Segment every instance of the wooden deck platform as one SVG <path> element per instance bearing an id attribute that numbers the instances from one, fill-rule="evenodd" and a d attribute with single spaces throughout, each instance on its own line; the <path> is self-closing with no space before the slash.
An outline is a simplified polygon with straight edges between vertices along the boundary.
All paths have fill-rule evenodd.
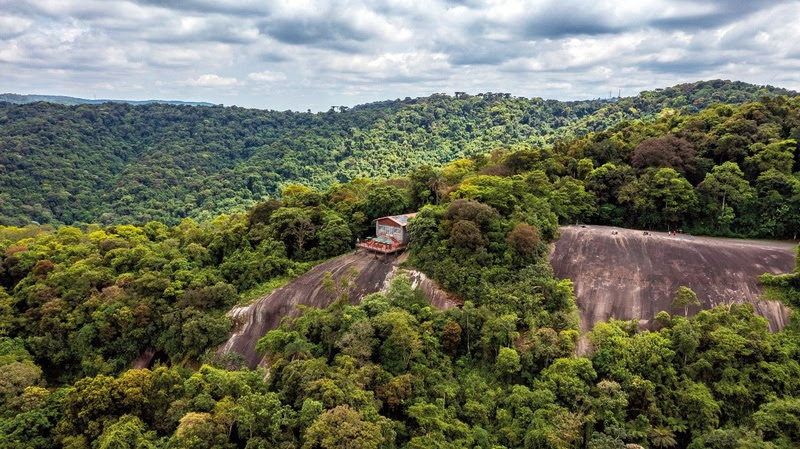
<path id="1" fill-rule="evenodd" d="M 356 249 L 364 249 L 373 252 L 383 254 L 392 254 L 404 251 L 407 247 L 407 245 L 398 244 L 396 245 L 387 245 L 378 243 L 366 242 L 361 242 L 356 244 Z"/>

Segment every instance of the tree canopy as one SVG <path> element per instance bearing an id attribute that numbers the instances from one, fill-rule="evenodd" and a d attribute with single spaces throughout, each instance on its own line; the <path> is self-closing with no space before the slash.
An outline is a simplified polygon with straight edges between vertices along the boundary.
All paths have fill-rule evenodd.
<path id="1" fill-rule="evenodd" d="M 547 254 L 561 224 L 575 221 L 684 230 L 719 235 L 790 237 L 800 229 L 800 163 L 796 146 L 800 124 L 799 100 L 780 96 L 738 106 L 709 105 L 713 100 L 744 101 L 766 92 L 739 84 L 699 83 L 612 102 L 559 103 L 489 94 L 455 99 L 443 95 L 366 106 L 343 112 L 305 114 L 153 105 L 140 110 L 128 105 L 57 107 L 50 105 L 0 106 L 1 153 L 0 230 L 0 441 L 8 448 L 458 448 L 795 447 L 800 436 L 800 329 L 794 319 L 781 332 L 771 333 L 751 305 L 730 304 L 686 316 L 697 295 L 682 286 L 673 304 L 685 317 L 663 311 L 648 331 L 635 321 L 598 323 L 585 337 L 588 353 L 577 357 L 580 329 L 571 281 L 555 279 Z M 462 306 L 440 311 L 401 273 L 384 293 L 372 293 L 353 305 L 348 278 L 324 281 L 337 300 L 328 308 L 285 319 L 258 342 L 265 366 L 248 371 L 234 355 L 218 357 L 215 349 L 233 330 L 227 310 L 271 291 L 323 260 L 349 251 L 357 238 L 367 236 L 379 215 L 412 212 L 408 266 L 423 272 L 464 302 Z M 800 305 L 800 273 L 762 276 L 769 298 Z M 97 164 L 91 177 L 73 157 L 95 144 L 105 146 L 123 134 L 146 144 L 110 146 L 117 156 L 88 152 L 86 164 Z M 38 157 L 46 151 L 61 151 L 64 159 Z M 544 109 L 555 122 L 538 122 Z M 665 145 L 672 155 L 651 154 Z M 601 121 L 593 110 L 615 116 Z M 46 161 L 53 170 L 36 171 Z"/>

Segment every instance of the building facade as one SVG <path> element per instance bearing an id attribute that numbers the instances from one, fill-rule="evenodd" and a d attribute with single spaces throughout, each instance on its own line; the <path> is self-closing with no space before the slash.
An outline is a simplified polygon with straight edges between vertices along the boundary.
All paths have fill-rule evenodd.
<path id="1" fill-rule="evenodd" d="M 376 220 L 376 236 L 379 237 L 394 239 L 399 243 L 404 245 L 408 244 L 409 236 L 407 228 L 408 220 L 414 217 L 416 213 L 382 217 Z"/>

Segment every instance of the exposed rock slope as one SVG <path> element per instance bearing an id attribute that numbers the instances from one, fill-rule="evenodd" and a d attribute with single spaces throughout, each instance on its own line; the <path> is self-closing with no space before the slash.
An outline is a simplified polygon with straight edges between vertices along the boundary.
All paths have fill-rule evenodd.
<path id="1" fill-rule="evenodd" d="M 333 297 L 322 288 L 322 281 L 326 272 L 330 271 L 335 279 L 347 274 L 350 267 L 354 267 L 359 271 L 351 298 L 355 304 L 365 296 L 373 292 L 387 291 L 391 281 L 399 271 L 398 265 L 403 259 L 378 260 L 370 253 L 360 252 L 345 255 L 321 264 L 282 287 L 248 305 L 234 308 L 228 314 L 237 323 L 228 340 L 218 348 L 218 354 L 240 353 L 251 369 L 257 367 L 262 358 L 255 351 L 256 342 L 270 330 L 277 328 L 284 316 L 295 317 L 299 315 L 298 305 L 324 308 L 332 302 Z M 432 281 L 419 272 L 407 270 L 403 270 L 409 277 L 414 287 L 419 287 L 431 300 L 432 305 L 439 308 L 449 308 L 457 304 L 456 299 L 443 291 Z"/>
<path id="2" fill-rule="evenodd" d="M 760 299 L 762 290 L 757 281 L 757 276 L 764 273 L 781 273 L 793 271 L 795 261 L 792 243 L 713 238 L 668 236 L 665 232 L 646 235 L 641 231 L 599 226 L 568 226 L 560 229 L 562 237 L 556 241 L 550 258 L 557 278 L 573 279 L 577 303 L 580 312 L 582 332 L 590 330 L 596 322 L 614 318 L 624 320 L 637 319 L 646 327 L 661 310 L 674 314 L 684 312 L 670 309 L 670 304 L 679 286 L 688 286 L 696 292 L 703 309 L 722 304 L 750 302 L 757 313 L 768 319 L 770 330 L 777 331 L 787 323 L 789 310 L 781 304 Z M 697 313 L 701 307 L 690 307 L 689 314 Z"/>
<path id="3" fill-rule="evenodd" d="M 709 238 L 669 237 L 664 232 L 645 236 L 643 232 L 609 227 L 561 227 L 562 238 L 555 242 L 551 260 L 557 278 L 573 279 L 583 332 L 590 330 L 595 323 L 613 318 L 627 320 L 637 318 L 646 327 L 661 309 L 673 313 L 681 313 L 670 309 L 670 303 L 678 286 L 685 285 L 697 292 L 702 308 L 709 308 L 720 304 L 749 302 L 754 304 L 756 312 L 769 319 L 771 331 L 779 330 L 787 323 L 789 310 L 781 304 L 761 300 L 757 276 L 766 272 L 775 273 L 790 272 L 794 267 L 793 245 L 788 243 Z M 279 289 L 247 306 L 236 307 L 228 313 L 237 323 L 227 342 L 219 347 L 218 354 L 240 353 L 250 368 L 257 367 L 262 358 L 255 352 L 256 342 L 270 330 L 277 328 L 282 318 L 299 316 L 297 305 L 325 308 L 334 299 L 322 289 L 322 279 L 329 270 L 335 279 L 345 275 L 351 266 L 359 271 L 352 297 L 354 304 L 370 293 L 388 290 L 391 281 L 400 270 L 397 265 L 403 258 L 384 261 L 364 252 L 351 253 L 323 263 Z M 442 290 L 422 273 L 405 270 L 415 287 L 421 288 L 437 308 L 455 307 L 459 300 Z M 691 306 L 689 313 L 695 314 L 700 308 Z"/>

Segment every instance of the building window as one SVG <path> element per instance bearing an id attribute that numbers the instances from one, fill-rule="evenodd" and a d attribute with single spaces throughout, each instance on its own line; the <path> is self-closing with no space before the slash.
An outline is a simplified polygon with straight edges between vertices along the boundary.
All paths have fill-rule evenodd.
<path id="1" fill-rule="evenodd" d="M 384 235 L 393 236 L 399 239 L 402 234 L 401 228 L 387 225 L 382 225 L 378 224 L 376 230 L 376 234 L 380 235 Z"/>

